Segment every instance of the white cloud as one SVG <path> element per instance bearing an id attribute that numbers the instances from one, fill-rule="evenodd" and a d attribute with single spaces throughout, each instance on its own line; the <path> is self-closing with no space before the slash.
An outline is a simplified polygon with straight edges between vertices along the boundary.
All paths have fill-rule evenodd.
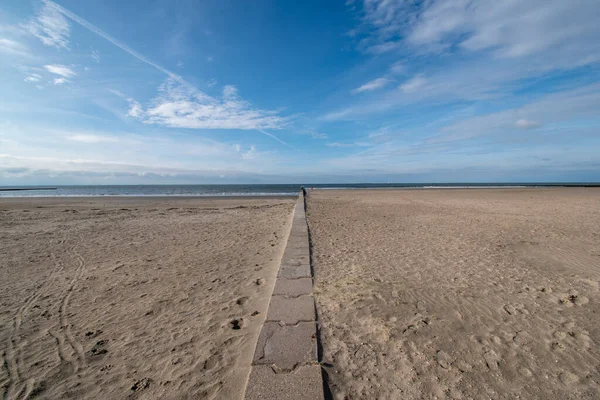
<path id="1" fill-rule="evenodd" d="M 33 73 L 29 75 L 24 79 L 27 82 L 32 82 L 32 83 L 40 81 L 42 77 L 40 75 Z"/>
<path id="2" fill-rule="evenodd" d="M 98 63 L 99 63 L 101 59 L 99 51 L 95 50 L 92 50 L 91 55 L 92 58 Z"/>
<path id="3" fill-rule="evenodd" d="M 76 73 L 70 68 L 66 66 L 62 65 L 54 64 L 56 65 L 45 65 L 44 68 L 51 73 L 62 76 L 62 77 L 66 78 L 70 78 L 76 75 Z"/>
<path id="4" fill-rule="evenodd" d="M 34 120 L 33 125 L 9 124 L 0 124 L 0 172 L 1 177 L 5 168 L 26 168 L 32 171 L 44 171 L 48 174 L 64 172 L 89 173 L 107 177 L 112 174 L 163 174 L 194 175 L 203 179 L 220 174 L 230 176 L 273 170 L 275 162 L 280 172 L 290 166 L 290 160 L 283 161 L 274 152 L 260 152 L 256 146 L 239 142 L 239 146 L 219 142 L 196 135 L 179 135 L 175 139 L 170 132 L 158 132 L 154 129 L 141 135 L 127 132 L 109 132 L 78 130 L 66 132 L 59 128 L 48 128 L 36 125 Z M 51 158 L 48 155 L 48 148 L 53 149 Z"/>
<path id="5" fill-rule="evenodd" d="M 317 132 L 312 130 L 307 130 L 309 131 L 304 131 L 298 132 L 299 134 L 311 136 L 314 139 L 321 139 L 321 140 L 329 138 L 328 137 L 328 135 L 324 133 Z"/>
<path id="6" fill-rule="evenodd" d="M 363 147 L 368 147 L 373 145 L 371 143 L 363 142 L 353 142 L 349 143 L 337 142 L 330 142 L 325 144 L 327 147 L 338 148 L 342 148 Z"/>
<path id="7" fill-rule="evenodd" d="M 65 78 L 56 78 L 52 81 L 54 85 L 60 85 L 70 82 Z"/>
<path id="8" fill-rule="evenodd" d="M 130 98 L 126 100 L 128 100 L 130 107 L 127 116 L 136 119 L 143 118 L 144 114 L 144 111 L 140 103 Z"/>
<path id="9" fill-rule="evenodd" d="M 404 74 L 406 71 L 406 66 L 403 61 L 398 61 L 393 64 L 392 65 L 389 69 L 391 74 Z"/>
<path id="10" fill-rule="evenodd" d="M 385 87 L 387 84 L 391 82 L 391 80 L 387 78 L 383 77 L 381 77 L 368 82 L 353 90 L 352 89 L 352 93 L 359 93 L 367 91 L 371 91 Z"/>
<path id="11" fill-rule="evenodd" d="M 597 22 L 597 16 L 600 11 L 600 2 L 593 0 L 539 0 L 517 1 L 476 0 L 434 0 L 416 3 L 410 1 L 364 0 L 363 7 L 366 37 L 361 44 L 366 51 L 377 53 L 391 51 L 401 47 L 402 42 L 412 45 L 419 51 L 426 50 L 440 51 L 454 45 L 468 51 L 492 51 L 496 57 L 507 58 L 541 56 L 557 67 L 588 64 L 600 61 L 600 26 Z M 548 69 L 538 58 L 530 60 Z"/>
<path id="12" fill-rule="evenodd" d="M 123 43 L 117 40 L 89 22 L 50 0 L 44 0 L 45 5 L 51 7 L 59 13 L 113 44 L 139 60 L 166 74 L 169 78 L 166 83 L 159 88 L 160 93 L 146 110 L 141 107 L 137 107 L 134 99 L 128 101 L 133 105 L 128 114 L 148 124 L 157 124 L 171 127 L 219 129 L 254 129 L 282 143 L 288 145 L 263 129 L 279 129 L 287 123 L 287 119 L 279 116 L 276 112 L 257 109 L 247 102 L 237 96 L 237 90 L 234 94 L 230 88 L 226 88 L 222 99 L 215 99 L 203 93 L 187 82 L 180 76 L 155 63 Z M 206 61 L 212 61 L 212 55 Z"/>
<path id="13" fill-rule="evenodd" d="M 67 140 L 91 144 L 102 143 L 112 143 L 119 142 L 118 138 L 111 136 L 100 135 L 94 134 L 74 134 L 70 136 L 66 136 Z"/>
<path id="14" fill-rule="evenodd" d="M 515 127 L 522 129 L 531 129 L 540 127 L 542 125 L 538 122 L 525 119 L 518 119 L 515 123 Z"/>
<path id="15" fill-rule="evenodd" d="M 267 111 L 254 108 L 250 103 L 241 99 L 238 95 L 237 89 L 233 86 L 225 86 L 220 99 L 214 98 L 194 88 L 181 84 L 174 79 L 170 78 L 159 87 L 159 94 L 145 110 L 136 101 L 130 101 L 131 107 L 129 115 L 147 124 L 154 124 L 178 128 L 209 129 L 280 129 L 287 123 L 287 119 L 279 116 L 273 111 Z"/>
<path id="16" fill-rule="evenodd" d="M 28 50 L 24 45 L 19 42 L 10 39 L 4 38 L 0 38 L 0 53 L 4 53 L 12 55 L 24 56 L 27 57 L 31 55 Z"/>
<path id="17" fill-rule="evenodd" d="M 233 147 L 235 151 L 239 154 L 242 159 L 246 160 L 255 159 L 258 154 L 257 150 L 255 145 L 252 145 L 245 151 L 242 150 L 242 146 L 239 144 L 235 144 Z"/>
<path id="18" fill-rule="evenodd" d="M 70 27 L 68 21 L 62 13 L 54 7 L 52 2 L 44 1 L 43 6 L 36 12 L 36 16 L 29 19 L 23 26 L 27 31 L 41 40 L 44 45 L 68 49 L 69 45 Z"/>
<path id="19" fill-rule="evenodd" d="M 431 141 L 440 142 L 447 142 L 468 139 L 488 135 L 495 135 L 504 136 L 516 129 L 528 129 L 539 128 L 540 133 L 561 127 L 565 128 L 569 126 L 569 122 L 575 122 L 573 130 L 585 128 L 586 124 L 577 123 L 579 119 L 587 120 L 597 116 L 597 111 L 600 106 L 600 84 L 595 84 L 572 90 L 547 95 L 522 107 L 469 118 L 453 123 L 443 128 L 438 136 L 432 138 Z M 524 135 L 515 135 L 520 140 Z M 544 121 L 543 127 L 538 121 Z"/>
<path id="20" fill-rule="evenodd" d="M 399 89 L 403 91 L 405 93 L 413 93 L 427 84 L 427 80 L 423 77 L 420 75 L 418 75 L 408 80 L 399 86 Z"/>

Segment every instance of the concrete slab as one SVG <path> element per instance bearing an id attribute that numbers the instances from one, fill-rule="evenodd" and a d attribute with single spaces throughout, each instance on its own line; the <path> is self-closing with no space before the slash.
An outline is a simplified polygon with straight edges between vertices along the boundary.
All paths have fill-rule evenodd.
<path id="1" fill-rule="evenodd" d="M 286 324 L 295 324 L 301 321 L 315 321 L 314 297 L 307 295 L 296 297 L 288 297 L 280 295 L 275 295 L 271 297 L 266 321 L 279 322 Z"/>
<path id="2" fill-rule="evenodd" d="M 284 370 L 290 370 L 298 365 L 317 362 L 316 330 L 316 326 L 315 322 L 300 322 L 296 325 L 285 325 L 283 326 L 276 322 L 266 322 L 261 331 L 255 351 L 253 364 L 263 364 L 274 365 L 278 368 Z"/>
<path id="3" fill-rule="evenodd" d="M 283 277 L 279 277 L 276 281 L 275 287 L 272 295 L 283 295 L 292 296 L 307 295 L 312 293 L 313 287 L 313 283 L 311 278 L 288 279 Z"/>
<path id="4" fill-rule="evenodd" d="M 307 255 L 289 254 L 290 253 L 283 255 L 281 264 L 284 265 L 294 265 L 298 266 L 305 265 L 309 265 L 310 263 L 310 257 Z"/>
<path id="5" fill-rule="evenodd" d="M 310 257 L 307 246 L 303 246 L 293 247 L 287 246 L 284 251 L 282 259 L 284 259 L 287 257 L 298 257 L 303 258 Z"/>
<path id="6" fill-rule="evenodd" d="M 281 261 L 276 283 L 270 303 L 267 318 L 259 336 L 253 359 L 253 365 L 246 392 L 245 398 L 251 400 L 260 399 L 323 400 L 324 396 L 321 369 L 317 361 L 316 324 L 315 305 L 312 293 L 312 282 L 307 224 L 305 219 L 304 200 L 301 194 L 297 201 L 288 242 Z"/>
<path id="7" fill-rule="evenodd" d="M 246 393 L 245 399 L 250 400 L 324 400 L 322 379 L 320 366 L 316 365 L 311 365 L 301 366 L 288 373 L 276 373 L 270 366 L 260 365 L 252 368 Z"/>
<path id="8" fill-rule="evenodd" d="M 310 265 L 308 264 L 281 264 L 278 274 L 278 277 L 284 277 L 289 279 L 304 278 L 310 278 L 311 274 Z"/>

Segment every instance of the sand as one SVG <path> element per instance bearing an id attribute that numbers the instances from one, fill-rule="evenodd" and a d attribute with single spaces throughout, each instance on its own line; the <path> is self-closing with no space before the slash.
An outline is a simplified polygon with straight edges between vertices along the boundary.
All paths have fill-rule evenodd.
<path id="1" fill-rule="evenodd" d="M 324 365 L 334 399 L 559 399 L 600 398 L 600 190 L 593 188 L 555 189 L 314 191 L 308 199 L 308 216 L 312 239 L 313 262 L 316 275 L 315 293 L 320 322 Z"/>
<path id="2" fill-rule="evenodd" d="M 0 370 L 0 394 L 7 399 L 32 397 L 48 399 L 172 399 L 201 398 L 242 399 L 258 334 L 264 320 L 279 263 L 288 234 L 295 199 L 151 199 L 131 198 L 63 199 L 1 199 L 0 204 L 0 352 L 3 363 Z"/>

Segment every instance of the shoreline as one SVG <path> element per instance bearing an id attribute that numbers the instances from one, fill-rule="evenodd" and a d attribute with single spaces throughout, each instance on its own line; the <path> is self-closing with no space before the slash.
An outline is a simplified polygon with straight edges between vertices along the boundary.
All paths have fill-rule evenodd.
<path id="1" fill-rule="evenodd" d="M 209 195 L 197 194 L 151 194 L 87 195 L 4 195 L 0 194 L 0 202 L 9 199 L 59 199 L 92 200 L 105 199 L 110 200 L 119 199 L 175 200 L 196 200 L 200 199 L 213 200 L 220 200 L 277 199 L 288 199 L 297 197 L 299 191 L 292 193 L 235 194 Z M 394 191 L 461 191 L 500 190 L 521 190 L 582 189 L 591 189 L 600 187 L 600 184 L 579 184 L 575 185 L 561 184 L 550 184 L 546 185 L 495 185 L 483 186 L 479 185 L 469 186 L 422 186 L 388 187 L 384 186 L 376 187 L 353 187 L 349 186 L 331 187 L 305 187 L 308 193 L 315 191 L 381 191 L 385 192 Z M 46 190 L 51 189 L 0 189 L 4 193 L 25 191 Z"/>

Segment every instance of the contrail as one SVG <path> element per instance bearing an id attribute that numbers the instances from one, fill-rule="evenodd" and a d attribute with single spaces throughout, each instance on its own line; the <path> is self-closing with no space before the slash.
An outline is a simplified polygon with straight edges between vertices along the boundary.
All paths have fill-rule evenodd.
<path id="1" fill-rule="evenodd" d="M 284 145 L 295 149 L 295 147 L 283 141 L 274 135 L 267 132 L 263 130 L 259 129 L 254 129 L 261 133 L 272 138 L 273 139 Z"/>
<path id="2" fill-rule="evenodd" d="M 100 36 L 139 60 L 151 66 L 164 73 L 170 77 L 179 81 L 182 83 L 189 85 L 182 77 L 151 61 L 144 56 L 119 41 L 84 19 L 73 13 L 61 6 L 50 0 L 43 0 L 45 4 L 53 8 L 81 26 Z"/>
<path id="3" fill-rule="evenodd" d="M 180 76 L 153 62 L 144 56 L 118 40 L 114 38 L 86 20 L 73 13 L 51 0 L 43 0 L 44 3 L 78 24 L 108 41 L 134 57 L 162 72 L 171 78 L 197 91 L 199 90 L 186 81 Z M 267 136 L 268 136 L 282 144 L 292 148 L 294 147 L 281 140 L 274 135 L 259 129 L 255 129 L 259 132 Z"/>

